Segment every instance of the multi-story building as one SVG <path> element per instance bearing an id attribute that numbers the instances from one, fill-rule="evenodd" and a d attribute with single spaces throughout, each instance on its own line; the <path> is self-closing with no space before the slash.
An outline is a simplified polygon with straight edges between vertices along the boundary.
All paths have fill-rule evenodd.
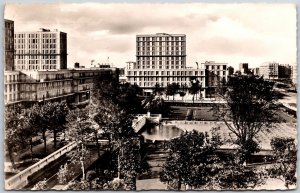
<path id="1" fill-rule="evenodd" d="M 5 70 L 10 71 L 14 70 L 14 21 L 8 20 L 5 19 L 5 62 Z"/>
<path id="2" fill-rule="evenodd" d="M 262 64 L 261 64 L 259 68 L 259 72 L 260 76 L 262 76 L 266 79 L 290 79 L 291 77 L 292 70 L 290 65 L 288 64 L 281 64 L 274 62 L 266 62 Z"/>
<path id="3" fill-rule="evenodd" d="M 261 77 L 262 75 L 264 79 L 278 79 L 278 69 L 279 63 L 273 62 L 266 62 L 262 64 L 261 64 L 259 68 L 259 74 Z"/>
<path id="4" fill-rule="evenodd" d="M 39 103 L 49 101 L 66 101 L 70 104 L 77 104 L 87 103 L 90 95 L 90 92 L 93 87 L 93 82 L 94 78 L 111 79 L 118 81 L 117 68 L 111 68 L 103 69 L 97 68 L 88 69 L 82 68 L 74 69 L 53 70 L 49 71 L 46 70 L 42 71 L 5 71 L 5 86 L 4 97 L 5 105 L 20 103 L 26 104 Z"/>
<path id="5" fill-rule="evenodd" d="M 136 35 L 136 62 L 128 62 L 125 70 L 125 74 L 128 82 L 132 84 L 136 84 L 142 88 L 145 94 L 152 92 L 154 87 L 158 84 L 162 87 L 167 87 L 167 85 L 174 83 L 178 83 L 182 88 L 186 88 L 190 86 L 191 80 L 197 78 L 203 87 L 205 83 L 205 73 L 204 69 L 194 69 L 186 67 L 186 36 L 183 34 L 176 34 L 156 33 L 158 34 L 146 35 Z M 202 91 L 202 96 L 206 91 Z"/>
<path id="6" fill-rule="evenodd" d="M 51 31 L 47 29 L 41 29 L 41 31 L 33 32 L 21 32 L 15 33 L 14 45 L 15 49 L 15 64 L 16 70 L 44 70 L 67 69 L 67 34 L 63 32 L 57 30 Z"/>
<path id="7" fill-rule="evenodd" d="M 216 96 L 216 89 L 220 86 L 222 86 L 223 82 L 226 82 L 227 80 L 228 73 L 227 68 L 227 63 L 217 63 L 213 61 L 207 61 L 203 63 L 201 63 L 201 66 L 203 66 L 205 70 L 205 88 L 206 92 L 205 94 L 205 98 L 215 98 Z"/>
<path id="8" fill-rule="evenodd" d="M 291 66 L 288 64 L 279 64 L 278 69 L 278 78 L 281 79 L 291 79 L 291 75 L 292 71 Z"/>
<path id="9" fill-rule="evenodd" d="M 186 36 L 182 34 L 174 34 L 159 33 L 151 35 L 136 35 L 136 68 L 139 69 L 180 69 L 186 67 Z"/>
<path id="10" fill-rule="evenodd" d="M 253 75 L 259 75 L 259 68 L 253 68 L 252 71 Z"/>
<path id="11" fill-rule="evenodd" d="M 239 70 L 241 73 L 241 74 L 245 75 L 243 74 L 248 74 L 249 72 L 248 63 L 240 63 L 239 66 Z"/>

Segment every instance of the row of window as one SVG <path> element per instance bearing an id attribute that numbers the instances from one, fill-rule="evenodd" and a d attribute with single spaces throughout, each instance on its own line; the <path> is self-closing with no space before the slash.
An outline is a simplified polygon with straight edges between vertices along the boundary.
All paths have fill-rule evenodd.
<path id="1" fill-rule="evenodd" d="M 205 68 L 208 70 L 226 70 L 227 69 L 227 65 L 205 65 Z"/>
<path id="2" fill-rule="evenodd" d="M 176 62 L 172 61 L 151 61 L 153 62 L 147 61 L 139 61 L 138 60 L 137 65 L 142 65 L 146 64 L 144 65 L 149 65 L 150 68 L 150 64 L 155 65 L 155 64 L 164 65 L 172 65 L 176 64 L 177 65 L 182 64 L 180 65 L 184 64 L 184 61 L 174 61 Z"/>
<path id="3" fill-rule="evenodd" d="M 185 45 L 185 42 L 176 41 L 176 42 L 167 41 L 165 42 L 160 41 L 158 42 L 138 42 L 137 45 L 139 47 L 146 47 L 144 46 L 150 47 L 154 47 L 152 48 L 159 47 L 166 47 L 170 46 L 168 47 L 180 46 L 180 47 Z"/>
<path id="4" fill-rule="evenodd" d="M 55 33 L 51 33 L 41 34 L 37 33 L 34 33 L 30 34 L 15 34 L 15 39 L 20 38 L 33 38 L 37 39 L 38 38 L 56 38 L 57 36 L 57 34 Z"/>
<path id="5" fill-rule="evenodd" d="M 181 46 L 174 46 L 170 47 L 166 46 L 158 46 L 160 47 L 156 46 L 157 47 L 151 46 L 147 47 L 143 46 L 143 47 L 138 46 L 137 49 L 137 51 L 142 51 L 140 50 L 147 51 L 145 50 L 150 51 L 156 51 L 154 50 L 161 51 L 169 51 L 173 50 L 171 51 L 176 50 L 185 50 L 185 48 Z"/>
<path id="6" fill-rule="evenodd" d="M 157 37 L 137 37 L 137 41 L 185 41 L 185 36 L 163 36 L 159 37 L 159 36 Z"/>
<path id="7" fill-rule="evenodd" d="M 5 85 L 5 93 L 14 92 L 18 91 L 19 89 L 18 84 L 7 84 L 9 85 Z"/>
<path id="8" fill-rule="evenodd" d="M 142 82 L 147 81 L 177 81 L 190 82 L 190 77 L 145 77 L 141 78 L 137 77 L 130 77 L 129 76 L 128 81 L 144 81 Z M 204 77 L 199 78 L 200 81 L 202 82 L 204 81 Z"/>
<path id="9" fill-rule="evenodd" d="M 137 65 L 137 68 L 133 68 L 136 69 L 181 69 L 185 68 L 185 65 L 183 64 L 174 66 L 176 65 L 172 64 L 171 66 L 165 65 L 161 65 L 163 64 L 158 65 L 152 64 L 151 66 L 149 65 Z"/>
<path id="10" fill-rule="evenodd" d="M 168 86 L 168 85 L 173 83 L 177 83 L 181 86 L 179 87 L 187 87 L 189 86 L 189 82 L 166 82 L 168 83 L 160 82 L 162 83 L 156 82 L 131 82 L 131 84 L 135 84 L 141 87 L 153 87 L 157 84 L 158 84 L 162 87 Z"/>
<path id="11" fill-rule="evenodd" d="M 137 75 L 142 76 L 172 76 L 170 75 L 177 76 L 196 76 L 201 75 L 199 76 L 204 76 L 204 71 L 202 70 L 200 71 L 127 71 L 127 75 L 130 76 L 130 75 L 137 76 Z"/>
<path id="12" fill-rule="evenodd" d="M 33 50 L 20 49 L 16 50 L 16 54 L 58 54 L 56 51 L 56 49 L 44 50 L 35 50 L 37 49 Z"/>
<path id="13" fill-rule="evenodd" d="M 145 55 L 149 56 L 153 55 L 154 56 L 162 56 L 167 55 L 165 56 L 172 55 L 178 55 L 176 56 L 181 55 L 185 55 L 185 52 L 183 51 L 178 51 L 174 52 L 137 52 L 137 56 L 141 56 Z"/>

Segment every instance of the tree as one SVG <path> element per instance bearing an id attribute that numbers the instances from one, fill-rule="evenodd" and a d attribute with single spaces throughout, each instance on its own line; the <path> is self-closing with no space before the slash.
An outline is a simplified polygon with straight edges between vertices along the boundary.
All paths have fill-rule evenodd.
<path id="1" fill-rule="evenodd" d="M 164 90 L 164 88 L 159 85 L 161 84 L 157 83 L 156 83 L 153 89 L 153 91 L 154 95 L 158 95 L 156 94 L 161 95 Z"/>
<path id="2" fill-rule="evenodd" d="M 52 103 L 52 116 L 50 117 L 51 125 L 51 129 L 53 130 L 54 144 L 55 149 L 57 145 L 57 133 L 63 130 L 64 130 L 64 125 L 65 125 L 67 121 L 66 118 L 68 114 L 69 110 L 69 109 L 66 103 L 64 102 L 59 102 L 61 103 L 55 102 L 56 103 Z"/>
<path id="3" fill-rule="evenodd" d="M 24 143 L 23 138 L 22 131 L 20 128 L 20 118 L 22 114 L 23 108 L 23 106 L 19 105 L 15 105 L 17 106 L 11 106 L 5 107 L 5 143 L 8 154 L 13 168 L 15 168 L 15 164 L 14 153 L 15 152 L 21 149 L 22 149 Z"/>
<path id="4" fill-rule="evenodd" d="M 158 95 L 154 96 L 152 95 L 146 98 L 142 101 L 142 105 L 145 110 L 150 112 L 154 114 L 161 114 L 166 115 L 169 111 L 169 107 L 165 102 L 162 96 L 160 95 Z"/>
<path id="5" fill-rule="evenodd" d="M 268 171 L 269 175 L 272 177 L 283 179 L 285 183 L 285 185 L 288 189 L 291 185 L 296 185 L 297 181 L 296 173 L 297 163 L 297 152 L 296 148 L 295 139 L 291 138 L 277 137 L 271 139 L 271 146 L 274 153 L 274 158 L 276 162 Z"/>
<path id="6" fill-rule="evenodd" d="M 33 137 L 37 135 L 37 133 L 39 130 L 39 125 L 37 125 L 39 116 L 37 116 L 37 114 L 32 111 L 32 108 L 27 108 L 29 109 L 24 109 L 22 114 L 20 118 L 20 129 L 24 138 L 24 141 L 28 141 L 30 148 L 31 155 L 31 159 L 33 159 L 33 145 L 34 147 L 33 141 Z"/>
<path id="7" fill-rule="evenodd" d="M 174 96 L 178 91 L 180 87 L 178 83 L 171 83 L 173 84 L 169 84 L 166 89 L 166 95 L 170 96 L 173 95 L 173 99 L 174 101 Z"/>
<path id="8" fill-rule="evenodd" d="M 172 139 L 167 145 L 169 151 L 169 155 L 162 169 L 160 177 L 160 181 L 167 183 L 170 189 L 181 190 L 181 184 L 188 185 L 192 189 L 198 190 L 203 189 L 213 190 L 214 189 L 245 189 L 249 187 L 255 187 L 260 181 L 259 176 L 254 169 L 243 166 L 236 163 L 235 156 L 228 156 L 226 161 L 216 150 L 222 143 L 220 140 L 220 136 L 218 133 L 218 128 L 212 128 L 212 135 L 211 139 L 207 134 L 195 131 L 183 133 L 179 138 Z"/>
<path id="9" fill-rule="evenodd" d="M 169 154 L 165 163 L 163 166 L 160 178 L 161 181 L 167 183 L 170 188 L 178 190 L 181 190 L 181 185 L 184 184 L 195 187 L 197 186 L 206 184 L 209 177 L 209 172 L 202 173 L 207 169 L 204 166 L 214 158 L 213 151 L 215 147 L 211 146 L 208 142 L 207 135 L 194 130 L 191 132 L 186 132 L 181 134 L 179 138 L 171 139 L 169 143 L 167 143 L 167 147 Z"/>
<path id="10" fill-rule="evenodd" d="M 116 98 L 116 104 L 118 104 L 119 105 L 121 109 L 123 109 L 129 114 L 137 114 L 141 112 L 142 111 L 141 100 L 139 96 L 142 94 L 142 89 L 137 85 L 136 84 L 132 85 L 128 83 L 126 83 L 122 85 L 119 85 L 118 94 Z"/>
<path id="11" fill-rule="evenodd" d="M 197 96 L 197 93 L 201 90 L 201 86 L 199 80 L 197 78 L 193 77 L 191 77 L 190 80 L 191 85 L 189 89 L 189 93 L 193 95 L 193 98 L 192 99 L 194 104 L 194 98 L 196 94 Z"/>
<path id="12" fill-rule="evenodd" d="M 48 189 L 46 177 L 45 179 L 40 181 L 36 184 L 34 185 L 33 190 L 47 190 Z"/>
<path id="13" fill-rule="evenodd" d="M 234 142 L 239 145 L 240 163 L 244 163 L 252 153 L 259 151 L 259 146 L 253 139 L 264 126 L 270 126 L 276 118 L 275 115 L 276 105 L 274 105 L 277 99 L 273 88 L 274 82 L 266 81 L 261 77 L 251 76 L 231 76 L 226 84 L 226 93 L 221 97 L 227 102 L 223 105 L 219 104 L 214 107 L 214 113 L 218 119 L 224 121 L 228 128 L 238 139 Z M 232 125 L 228 120 L 232 121 Z"/>

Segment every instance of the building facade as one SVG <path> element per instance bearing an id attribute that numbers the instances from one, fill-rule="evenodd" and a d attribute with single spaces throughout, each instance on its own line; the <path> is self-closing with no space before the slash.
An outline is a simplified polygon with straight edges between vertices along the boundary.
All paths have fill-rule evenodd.
<path id="1" fill-rule="evenodd" d="M 67 34 L 63 32 L 57 30 L 51 31 L 47 29 L 41 29 L 41 31 L 33 32 L 21 32 L 15 33 L 14 39 L 15 55 L 15 64 L 16 70 L 46 70 L 67 69 Z"/>
<path id="2" fill-rule="evenodd" d="M 95 78 L 106 79 L 112 78 L 118 81 L 117 68 L 100 69 L 100 68 L 87 69 L 81 68 L 83 69 L 69 69 L 46 71 L 5 71 L 5 75 L 4 84 L 5 84 L 4 97 L 5 105 L 20 103 L 28 104 L 39 103 L 50 101 L 66 101 L 67 103 L 76 105 L 80 104 L 87 103 L 89 99 L 91 88 L 92 90 Z"/>
<path id="3" fill-rule="evenodd" d="M 151 35 L 136 35 L 136 68 L 139 69 L 180 69 L 186 67 L 186 36 L 182 34 L 174 34 L 159 33 Z"/>
<path id="4" fill-rule="evenodd" d="M 14 21 L 8 20 L 5 19 L 4 26 L 5 24 L 5 58 L 4 56 L 5 62 L 5 70 L 10 71 L 14 70 Z"/>
<path id="5" fill-rule="evenodd" d="M 281 64 L 274 62 L 266 62 L 262 64 L 261 64 L 259 68 L 259 75 L 264 77 L 264 79 L 275 79 L 273 80 L 280 79 L 291 79 L 292 73 L 292 67 L 288 64 Z"/>
<path id="6" fill-rule="evenodd" d="M 190 88 L 191 80 L 197 78 L 203 87 L 205 83 L 205 69 L 194 69 L 186 67 L 186 35 L 182 34 L 176 34 L 156 33 L 158 34 L 146 35 L 136 35 L 136 62 L 127 62 L 127 65 L 125 69 L 125 73 L 127 82 L 138 85 L 143 89 L 144 93 L 151 93 L 156 85 L 166 88 L 169 84 L 178 83 L 181 88 Z M 204 95 L 205 91 L 203 91 L 202 95 Z"/>
<path id="7" fill-rule="evenodd" d="M 278 69 L 279 63 L 273 62 L 266 62 L 262 64 L 261 64 L 259 68 L 259 74 L 261 77 L 262 75 L 264 79 L 278 79 Z"/>
<path id="8" fill-rule="evenodd" d="M 205 98 L 215 98 L 216 96 L 216 90 L 220 85 L 221 87 L 223 83 L 227 81 L 228 76 L 227 63 L 217 63 L 213 61 L 207 61 L 203 63 L 200 64 L 202 65 L 205 70 L 205 88 L 206 92 L 205 94 Z"/>
<path id="9" fill-rule="evenodd" d="M 248 63 L 240 63 L 239 66 L 239 71 L 240 71 L 242 75 L 249 74 L 249 70 Z"/>

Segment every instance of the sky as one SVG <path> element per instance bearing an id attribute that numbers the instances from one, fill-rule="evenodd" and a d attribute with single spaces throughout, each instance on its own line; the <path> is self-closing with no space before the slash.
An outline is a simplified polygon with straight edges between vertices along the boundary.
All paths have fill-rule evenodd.
<path id="1" fill-rule="evenodd" d="M 127 61 L 135 61 L 136 35 L 141 34 L 167 33 L 172 34 L 186 34 L 187 51 L 187 66 L 196 67 L 196 62 L 200 63 L 207 61 L 225 62 L 237 69 L 239 63 L 249 63 L 249 67 L 257 67 L 264 62 L 273 61 L 286 64 L 296 64 L 296 6 L 292 4 L 220 4 L 186 3 L 104 3 L 81 3 L 23 4 L 17 3 L 6 4 L 3 18 L 15 20 L 15 32 L 30 31 L 37 31 L 41 28 L 56 29 L 67 33 L 68 39 L 68 67 L 73 67 L 75 62 L 79 62 L 83 66 L 89 67 L 92 59 L 101 64 L 108 61 L 108 57 L 110 63 L 117 67 L 125 67 Z"/>

